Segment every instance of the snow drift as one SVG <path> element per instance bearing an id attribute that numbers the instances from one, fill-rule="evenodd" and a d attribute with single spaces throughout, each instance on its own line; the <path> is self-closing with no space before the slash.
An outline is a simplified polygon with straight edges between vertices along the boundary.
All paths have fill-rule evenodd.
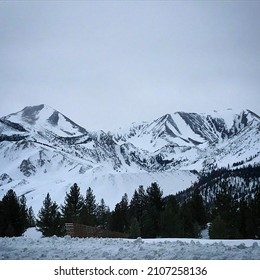
<path id="1" fill-rule="evenodd" d="M 55 236 L 47 238 L 42 238 L 39 233 L 33 229 L 29 229 L 23 237 L 0 238 L 0 259 L 5 260 L 9 259 L 14 260 L 91 260 L 227 260 L 260 260 L 260 240 L 220 240 L 198 239 L 130 239 L 88 238 L 72 238 L 68 236 L 61 238 Z"/>

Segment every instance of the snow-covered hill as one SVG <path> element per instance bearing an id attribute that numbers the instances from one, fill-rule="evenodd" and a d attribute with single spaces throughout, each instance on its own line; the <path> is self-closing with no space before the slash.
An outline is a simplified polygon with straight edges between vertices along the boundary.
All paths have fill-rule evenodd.
<path id="1" fill-rule="evenodd" d="M 38 105 L 25 108 L 19 112 L 0 118 L 0 199 L 12 187 L 18 195 L 26 194 L 27 202 L 37 212 L 41 206 L 44 198 L 48 191 L 57 203 L 63 203 L 65 194 L 76 181 L 83 194 L 89 186 L 94 190 L 97 200 L 104 198 L 106 203 L 112 208 L 126 192 L 130 198 L 139 185 L 149 186 L 152 182 L 157 181 L 164 191 L 164 195 L 175 193 L 190 186 L 197 178 L 196 172 L 215 166 L 221 167 L 231 165 L 242 160 L 246 164 L 259 163 L 260 144 L 260 117 L 248 110 L 236 113 L 231 110 L 220 112 L 215 112 L 211 115 L 179 112 L 165 115 L 151 122 L 142 122 L 138 124 L 134 124 L 129 128 L 111 132 L 98 131 L 92 132 L 78 125 L 61 113 L 46 105 Z"/>

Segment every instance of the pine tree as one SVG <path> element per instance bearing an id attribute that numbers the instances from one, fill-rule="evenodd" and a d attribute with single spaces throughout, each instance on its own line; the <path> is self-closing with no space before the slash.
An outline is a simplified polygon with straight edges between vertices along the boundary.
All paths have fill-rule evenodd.
<path id="1" fill-rule="evenodd" d="M 144 210 L 144 211 L 140 221 L 141 227 L 141 237 L 150 238 L 154 238 L 156 237 L 158 233 L 157 230 L 158 230 L 157 225 L 153 218 L 154 216 L 153 209 L 152 212 L 147 210 Z"/>
<path id="2" fill-rule="evenodd" d="M 129 231 L 129 237 L 132 238 L 136 238 L 141 236 L 141 232 L 139 223 L 136 217 L 134 217 L 131 221 Z"/>
<path id="3" fill-rule="evenodd" d="M 141 218 L 145 209 L 147 201 L 147 197 L 145 193 L 144 187 L 141 185 L 140 187 L 139 185 L 138 192 L 136 189 L 135 191 L 132 198 L 130 202 L 129 209 L 130 217 L 133 218 L 135 217 L 140 224 L 140 222 Z"/>
<path id="4" fill-rule="evenodd" d="M 83 207 L 82 208 L 80 216 L 82 217 L 80 219 L 83 224 L 84 224 L 92 226 L 96 225 L 96 210 L 97 208 L 95 196 L 92 189 L 90 187 L 87 189 L 86 196 Z"/>
<path id="5" fill-rule="evenodd" d="M 253 234 L 255 239 L 260 239 L 260 187 L 258 187 L 256 192 L 254 198 L 250 204 L 251 211 L 252 225 L 251 224 Z"/>
<path id="6" fill-rule="evenodd" d="M 155 207 L 155 208 L 158 212 L 162 211 L 163 205 L 163 201 L 162 196 L 163 198 L 163 193 L 159 186 L 155 181 L 154 183 L 152 183 L 150 187 L 148 187 L 146 191 L 147 195 L 147 203 L 149 206 L 147 207 Z"/>
<path id="7" fill-rule="evenodd" d="M 198 224 L 201 228 L 205 228 L 206 222 L 207 224 L 207 218 L 206 211 L 202 196 L 200 194 L 198 189 L 195 189 L 195 190 L 192 196 L 191 201 L 192 212 L 193 218 Z"/>
<path id="8" fill-rule="evenodd" d="M 71 222 L 76 223 L 80 222 L 80 216 L 82 212 L 82 209 L 84 205 L 84 199 L 82 195 L 80 193 L 80 189 L 76 183 L 70 188 L 70 192 L 66 194 L 64 205 L 61 206 L 62 217 L 63 217 L 65 223 L 67 222 Z"/>
<path id="9" fill-rule="evenodd" d="M 183 237 L 192 238 L 196 238 L 200 237 L 200 228 L 198 222 L 194 219 L 193 214 L 193 212 L 191 200 L 188 201 L 183 203 L 181 207 L 181 214 L 180 212 L 182 226 L 183 236 Z"/>
<path id="10" fill-rule="evenodd" d="M 134 218 L 138 219 L 138 212 L 139 208 L 138 210 L 139 204 L 139 198 L 137 190 L 135 190 L 131 200 L 130 202 L 129 209 L 130 216 L 133 218 L 136 217 Z"/>
<path id="11" fill-rule="evenodd" d="M 164 237 L 181 237 L 183 236 L 181 220 L 180 215 L 180 208 L 176 200 L 175 196 L 171 195 L 172 196 L 167 197 L 167 201 L 164 209 L 161 216 L 161 235 Z"/>
<path id="12" fill-rule="evenodd" d="M 228 235 L 227 225 L 224 219 L 219 215 L 217 215 L 211 224 L 209 228 L 209 235 L 210 239 L 225 239 L 229 236 Z"/>
<path id="13" fill-rule="evenodd" d="M 125 193 L 120 202 L 116 204 L 115 209 L 112 213 L 111 220 L 112 218 L 111 225 L 111 229 L 115 231 L 122 232 L 127 232 L 128 228 L 129 228 L 128 209 L 128 197 L 126 193 Z"/>
<path id="14" fill-rule="evenodd" d="M 146 201 L 145 210 L 141 218 L 141 226 L 142 236 L 147 237 L 155 237 L 159 235 L 161 230 L 160 218 L 164 203 L 162 197 L 163 197 L 163 193 L 158 184 L 156 183 L 152 183 L 150 187 L 147 188 L 146 193 Z"/>
<path id="15" fill-rule="evenodd" d="M 103 198 L 102 198 L 99 205 L 97 207 L 96 214 L 97 224 L 102 227 L 105 228 L 107 228 L 109 223 L 110 214 L 110 210 L 108 206 L 107 207 Z"/>
<path id="16" fill-rule="evenodd" d="M 260 188 L 259 185 L 255 196 L 255 208 L 256 224 L 256 235 L 257 239 L 260 239 Z"/>
<path id="17" fill-rule="evenodd" d="M 2 201 L 0 199 L 0 237 L 3 237 L 5 234 L 5 223 L 4 210 L 4 206 Z"/>
<path id="18" fill-rule="evenodd" d="M 29 226 L 29 211 L 26 204 L 26 197 L 23 195 L 22 195 L 19 200 L 20 204 L 21 214 L 23 218 L 23 222 L 27 229 Z"/>
<path id="19" fill-rule="evenodd" d="M 64 227 L 62 221 L 61 215 L 59 211 L 59 208 L 56 202 L 52 202 L 49 192 L 43 202 L 43 205 L 38 214 L 38 218 L 36 222 L 37 228 L 40 232 L 42 232 L 43 236 L 54 236 L 52 235 L 60 236 L 64 235 Z"/>
<path id="20" fill-rule="evenodd" d="M 252 238 L 250 235 L 250 228 L 248 225 L 248 218 L 249 220 L 250 210 L 247 201 L 243 198 L 241 198 L 241 200 L 239 202 L 238 219 L 239 218 L 238 224 L 238 228 L 242 238 Z"/>
<path id="21" fill-rule="evenodd" d="M 238 205 L 232 197 L 229 191 L 230 187 L 226 181 L 223 181 L 220 186 L 220 191 L 216 196 L 216 198 L 214 202 L 214 207 L 212 213 L 213 222 L 212 223 L 212 228 L 215 229 L 214 224 L 214 219 L 218 218 L 217 219 L 217 222 L 221 222 L 221 226 L 223 221 L 227 228 L 225 232 L 226 234 L 224 237 L 222 233 L 220 238 L 227 238 L 231 239 L 236 238 L 241 238 L 242 236 L 240 232 L 239 231 L 239 223 L 238 210 Z M 215 232 L 213 235 L 216 236 Z"/>
<path id="22" fill-rule="evenodd" d="M 28 214 L 28 226 L 31 227 L 35 227 L 36 223 L 36 220 L 33 209 L 31 208 L 33 207 L 29 207 Z"/>
<path id="23" fill-rule="evenodd" d="M 95 215 L 96 207 L 97 207 L 96 203 L 96 199 L 92 189 L 90 187 L 87 189 L 85 202 L 88 213 L 92 215 Z"/>
<path id="24" fill-rule="evenodd" d="M 0 209 L 1 215 L 0 221 L 2 225 L 1 224 L 1 229 L 0 231 L 2 236 L 21 236 L 25 231 L 27 227 L 25 214 L 22 210 L 22 206 L 15 192 L 11 189 L 6 194 L 3 198 L 2 201 Z"/>

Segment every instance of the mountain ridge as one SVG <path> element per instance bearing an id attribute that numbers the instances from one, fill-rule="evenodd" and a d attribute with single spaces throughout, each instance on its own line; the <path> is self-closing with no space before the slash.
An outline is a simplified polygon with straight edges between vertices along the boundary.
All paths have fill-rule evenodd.
<path id="1" fill-rule="evenodd" d="M 116 132 L 90 131 L 80 126 L 61 113 L 47 105 L 42 104 L 34 106 L 28 106 L 18 112 L 0 118 L 0 198 L 10 188 L 15 189 L 19 195 L 26 194 L 28 201 L 37 211 L 48 191 L 58 203 L 62 203 L 66 192 L 75 181 L 85 189 L 89 186 L 93 187 L 98 199 L 104 198 L 111 207 L 118 201 L 125 192 L 130 196 L 139 185 L 148 185 L 155 180 L 162 186 L 165 195 L 173 193 L 189 187 L 196 179 L 199 171 L 219 167 L 226 167 L 242 161 L 246 164 L 259 163 L 260 123 L 260 116 L 249 110 L 244 110 L 239 113 L 235 113 L 231 110 L 227 110 L 222 118 L 223 113 L 216 112 L 212 115 L 205 114 L 178 112 L 171 114 L 166 114 L 150 122 L 141 122 Z"/>

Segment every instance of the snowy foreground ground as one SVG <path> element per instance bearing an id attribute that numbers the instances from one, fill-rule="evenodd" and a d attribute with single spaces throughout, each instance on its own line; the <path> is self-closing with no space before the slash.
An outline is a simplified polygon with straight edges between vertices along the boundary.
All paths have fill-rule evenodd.
<path id="1" fill-rule="evenodd" d="M 249 260 L 251 259 L 260 260 L 260 241 L 250 240 L 220 240 L 198 239 L 143 239 L 139 238 L 134 240 L 125 239 L 95 238 L 72 238 L 68 236 L 61 238 L 55 237 L 43 238 L 33 228 L 27 231 L 23 237 L 9 238 L 0 238 L 0 259 L 5 260 L 9 259 L 14 260 L 20 259 L 27 260 L 52 260 L 56 259 L 61 260 L 98 260 L 102 259 L 111 260 L 173 260 L 209 260 L 213 259 L 221 260 L 225 259 L 230 260 L 235 260 L 242 259 Z"/>

